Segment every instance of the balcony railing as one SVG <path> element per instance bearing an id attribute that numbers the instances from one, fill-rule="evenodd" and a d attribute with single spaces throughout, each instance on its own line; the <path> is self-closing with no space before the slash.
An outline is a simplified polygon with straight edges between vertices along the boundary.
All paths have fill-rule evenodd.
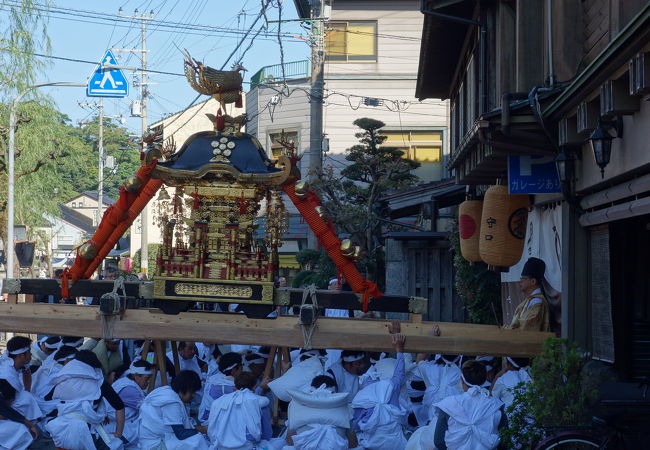
<path id="1" fill-rule="evenodd" d="M 269 83 L 286 80 L 300 78 L 305 78 L 310 76 L 310 64 L 309 60 L 302 60 L 300 61 L 288 62 L 284 64 L 284 74 L 282 68 L 282 64 L 273 65 L 264 67 L 254 74 L 251 78 L 251 88 L 261 83 Z"/>

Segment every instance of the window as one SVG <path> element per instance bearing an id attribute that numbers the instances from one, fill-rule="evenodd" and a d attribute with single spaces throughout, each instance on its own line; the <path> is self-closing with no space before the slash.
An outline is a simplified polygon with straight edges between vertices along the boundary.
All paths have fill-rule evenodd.
<path id="1" fill-rule="evenodd" d="M 375 62 L 377 59 L 377 23 L 373 21 L 349 21 L 347 22 L 330 22 L 327 26 L 325 38 L 326 58 L 330 61 L 337 61 L 352 62 L 356 61 Z"/>
<path id="2" fill-rule="evenodd" d="M 381 134 L 387 137 L 383 145 L 400 149 L 405 152 L 405 156 L 420 163 L 420 167 L 413 172 L 420 178 L 422 182 L 436 181 L 442 179 L 444 175 L 442 148 L 443 144 L 442 139 L 442 131 L 426 130 L 408 130 L 382 129 Z"/>
<path id="3" fill-rule="evenodd" d="M 271 132 L 268 133 L 270 144 L 270 157 L 277 160 L 282 153 L 282 151 L 285 147 L 278 141 L 283 141 L 289 143 L 293 143 L 296 153 L 298 153 L 300 148 L 300 139 L 299 134 L 297 130 L 290 130 L 286 129 L 281 131 Z"/>

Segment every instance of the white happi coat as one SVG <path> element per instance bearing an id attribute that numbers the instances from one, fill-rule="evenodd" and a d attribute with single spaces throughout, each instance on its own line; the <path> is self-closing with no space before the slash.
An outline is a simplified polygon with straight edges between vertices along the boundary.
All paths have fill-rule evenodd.
<path id="1" fill-rule="evenodd" d="M 261 409 L 269 405 L 268 398 L 257 395 L 248 389 L 241 389 L 216 399 L 211 405 L 208 423 L 208 435 L 212 444 L 211 448 L 215 450 L 235 449 L 240 450 L 251 449 L 261 441 L 261 421 Z M 246 440 L 249 434 L 253 441 Z"/>
<path id="2" fill-rule="evenodd" d="M 526 367 L 518 370 L 510 370 L 506 372 L 497 379 L 492 389 L 492 396 L 501 400 L 504 404 L 506 409 L 514 402 L 514 388 L 521 383 L 528 383 L 532 380 Z"/>
<path id="3" fill-rule="evenodd" d="M 139 416 L 139 410 L 125 405 L 125 421 L 123 433 L 124 438 L 128 440 L 128 444 L 125 445 L 125 449 L 134 449 L 138 448 Z M 112 384 L 113 390 L 119 395 L 121 391 L 127 387 L 132 387 L 141 395 L 139 398 L 139 404 L 141 404 L 145 397 L 145 393 L 139 385 L 133 380 L 126 376 L 119 379 Z M 109 423 L 105 428 L 110 432 L 114 432 L 116 428 L 116 417 L 115 410 L 106 400 L 105 402 Z"/>
<path id="4" fill-rule="evenodd" d="M 22 373 L 16 370 L 13 365 L 13 360 L 9 358 L 8 360 L 4 361 L 0 364 L 0 379 L 5 379 L 16 391 L 15 399 L 11 406 L 28 420 L 33 421 L 38 419 L 44 415 L 38 404 L 37 400 L 31 392 L 25 390 Z"/>
<path id="5" fill-rule="evenodd" d="M 48 356 L 40 347 L 39 343 L 37 342 L 31 345 L 31 354 L 32 356 L 30 364 L 33 366 L 41 366 Z"/>
<path id="6" fill-rule="evenodd" d="M 71 450 L 94 450 L 93 436 L 99 437 L 112 450 L 123 450 L 123 444 L 121 440 L 108 433 L 103 426 L 103 422 L 106 417 L 106 409 L 103 401 L 99 401 L 96 406 L 94 401 L 101 398 L 101 386 L 104 380 L 102 370 L 94 368 L 78 360 L 72 360 L 62 368 L 53 379 L 54 388 L 53 399 L 59 400 L 58 415 L 46 425 L 46 429 L 52 437 L 55 446 Z"/>
<path id="7" fill-rule="evenodd" d="M 428 425 L 419 427 L 411 436 L 408 441 L 406 445 L 405 450 L 435 450 L 436 448 L 434 444 L 435 430 L 436 423 Z"/>
<path id="8" fill-rule="evenodd" d="M 210 376 L 209 376 L 204 386 L 204 394 L 201 400 L 198 412 L 198 418 L 202 425 L 207 425 L 212 403 L 216 398 L 211 397 L 210 393 L 215 386 L 220 387 L 220 394 L 217 398 L 233 391 L 234 391 L 234 378 L 231 376 L 227 376 L 218 371 Z M 226 393 L 226 388 L 232 388 L 227 391 Z"/>
<path id="9" fill-rule="evenodd" d="M 495 449 L 500 442 L 498 428 L 501 417 L 500 407 L 504 404 L 499 400 L 490 396 L 488 391 L 484 388 L 473 386 L 462 394 L 448 397 L 434 405 L 449 415 L 447 431 L 445 435 L 445 443 L 449 449 L 460 450 L 488 450 Z"/>
<path id="10" fill-rule="evenodd" d="M 360 390 L 354 398 L 351 407 L 356 408 L 367 409 L 374 408 L 371 416 L 365 421 L 359 423 L 360 432 L 358 433 L 359 444 L 362 448 L 376 450 L 404 450 L 406 443 L 402 426 L 402 419 L 405 415 L 405 410 L 389 403 L 393 392 L 392 380 L 381 380 L 371 384 Z"/>
<path id="11" fill-rule="evenodd" d="M 25 450 L 32 444 L 33 438 L 27 427 L 24 424 L 5 419 L 0 421 L 0 450 Z"/>
<path id="12" fill-rule="evenodd" d="M 433 361 L 421 361 L 418 365 L 419 372 L 421 377 L 425 383 L 426 387 L 422 404 L 429 408 L 429 419 L 435 422 L 435 413 L 432 405 L 449 396 L 461 394 L 463 392 L 460 379 L 461 371 L 459 367 L 454 363 L 446 362 L 443 364 L 438 364 Z"/>
<path id="13" fill-rule="evenodd" d="M 171 425 L 181 424 L 187 429 L 193 428 L 191 420 L 186 407 L 176 392 L 170 386 L 163 386 L 154 390 L 146 396 L 140 408 L 139 444 L 141 450 L 189 450 L 208 450 L 208 444 L 202 434 L 197 434 L 181 441 L 176 438 Z"/>
<path id="14" fill-rule="evenodd" d="M 341 361 L 339 361 L 331 365 L 329 369 L 334 376 L 338 386 L 338 392 L 342 393 L 347 392 L 349 401 L 351 401 L 356 395 L 359 390 L 359 376 L 350 373 L 343 368 Z"/>
<path id="15" fill-rule="evenodd" d="M 36 399 L 36 400 L 44 415 L 50 414 L 57 406 L 59 401 L 54 399 L 50 400 L 45 400 L 44 398 L 54 387 L 53 380 L 63 367 L 63 365 L 57 362 L 52 358 L 48 358 L 43 363 L 41 367 L 33 374 L 31 391 Z"/>

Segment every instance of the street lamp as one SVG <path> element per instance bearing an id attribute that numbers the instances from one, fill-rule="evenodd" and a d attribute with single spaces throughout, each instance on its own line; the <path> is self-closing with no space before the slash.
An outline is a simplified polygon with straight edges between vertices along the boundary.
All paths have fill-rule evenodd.
<path id="1" fill-rule="evenodd" d="M 86 87 L 86 83 L 64 82 L 41 82 L 33 85 L 25 89 L 17 95 L 13 101 L 10 109 L 9 124 L 9 140 L 7 160 L 8 183 L 7 200 L 7 231 L 6 254 L 7 258 L 6 267 L 6 273 L 8 278 L 13 276 L 14 260 L 14 179 L 15 131 L 17 119 L 16 114 L 17 107 L 24 96 L 34 89 L 47 86 L 59 86 Z"/>
<path id="2" fill-rule="evenodd" d="M 599 120 L 599 124 L 593 131 L 588 139 L 591 145 L 595 160 L 601 171 L 601 177 L 604 178 L 604 168 L 609 164 L 611 156 L 611 147 L 614 137 L 607 131 L 606 127 L 613 128 L 616 130 L 616 138 L 623 138 L 623 126 L 622 117 L 617 117 L 619 119 L 612 121 Z"/>

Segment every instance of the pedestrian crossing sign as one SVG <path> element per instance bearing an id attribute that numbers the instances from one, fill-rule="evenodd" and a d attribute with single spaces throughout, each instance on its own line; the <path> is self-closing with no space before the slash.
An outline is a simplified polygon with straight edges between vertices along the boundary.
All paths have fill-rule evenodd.
<path id="1" fill-rule="evenodd" d="M 128 83 L 123 73 L 120 69 L 116 69 L 104 68 L 104 65 L 117 65 L 117 61 L 111 51 L 107 50 L 104 56 L 89 79 L 86 92 L 88 97 L 117 97 L 119 98 L 128 96 Z"/>

